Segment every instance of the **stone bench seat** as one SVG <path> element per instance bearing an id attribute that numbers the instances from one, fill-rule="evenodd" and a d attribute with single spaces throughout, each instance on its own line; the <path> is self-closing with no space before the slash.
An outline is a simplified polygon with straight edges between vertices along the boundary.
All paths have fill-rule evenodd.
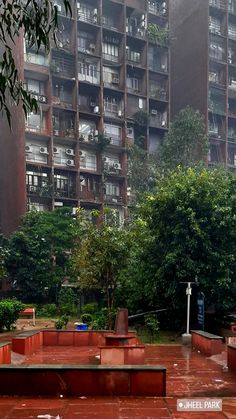
<path id="1" fill-rule="evenodd" d="M 192 347 L 197 349 L 201 352 L 209 356 L 210 356 L 221 353 L 224 350 L 223 337 L 199 330 L 193 330 L 191 331 L 192 337 Z"/>

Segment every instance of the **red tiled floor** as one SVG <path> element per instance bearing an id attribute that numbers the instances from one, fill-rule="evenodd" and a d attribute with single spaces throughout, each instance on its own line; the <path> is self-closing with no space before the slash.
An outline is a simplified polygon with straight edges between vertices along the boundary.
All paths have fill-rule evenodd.
<path id="1" fill-rule="evenodd" d="M 167 398 L 146 397 L 134 398 L 103 397 L 95 398 L 90 397 L 69 399 L 46 399 L 10 398 L 4 397 L 0 398 L 0 419 L 38 419 L 38 415 L 50 415 L 55 417 L 59 415 L 58 419 L 133 419 L 165 419 L 169 418 L 184 419 L 221 419 L 225 418 L 236 419 L 236 373 L 229 372 L 224 367 L 226 360 L 225 354 L 216 357 L 208 358 L 198 352 L 179 345 L 147 345 L 145 355 L 145 363 L 164 365 L 167 369 Z M 42 351 L 27 358 L 14 354 L 14 363 L 76 364 L 99 363 L 95 357 L 99 352 L 98 348 L 90 347 L 70 347 L 44 347 Z M 208 397 L 223 398 L 223 412 L 200 412 L 196 413 L 184 412 L 177 412 L 177 398 L 188 398 L 192 397 Z"/>

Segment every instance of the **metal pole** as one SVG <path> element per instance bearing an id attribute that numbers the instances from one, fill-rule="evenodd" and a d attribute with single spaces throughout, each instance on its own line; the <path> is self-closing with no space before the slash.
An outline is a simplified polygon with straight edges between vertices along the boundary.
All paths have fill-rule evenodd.
<path id="1" fill-rule="evenodd" d="M 186 333 L 189 334 L 190 322 L 190 305 L 191 289 L 191 282 L 188 282 L 188 286 L 186 290 L 187 298 L 187 328 Z"/>

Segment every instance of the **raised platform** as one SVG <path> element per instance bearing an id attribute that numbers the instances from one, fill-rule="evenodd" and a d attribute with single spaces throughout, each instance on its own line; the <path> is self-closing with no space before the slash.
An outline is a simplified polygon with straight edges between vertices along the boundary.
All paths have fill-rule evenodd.
<path id="1" fill-rule="evenodd" d="M 192 337 L 192 347 L 197 349 L 202 353 L 208 356 L 210 356 L 215 355 L 220 353 L 224 350 L 223 337 L 212 334 L 204 331 L 198 330 L 193 330 L 191 331 Z"/>

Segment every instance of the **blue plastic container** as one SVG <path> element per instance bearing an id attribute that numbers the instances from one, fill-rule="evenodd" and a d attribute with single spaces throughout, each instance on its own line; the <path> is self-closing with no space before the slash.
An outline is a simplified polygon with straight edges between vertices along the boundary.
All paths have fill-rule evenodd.
<path id="1" fill-rule="evenodd" d="M 84 331 L 88 330 L 88 325 L 84 323 L 81 323 L 76 325 L 76 330 L 79 331 Z"/>

